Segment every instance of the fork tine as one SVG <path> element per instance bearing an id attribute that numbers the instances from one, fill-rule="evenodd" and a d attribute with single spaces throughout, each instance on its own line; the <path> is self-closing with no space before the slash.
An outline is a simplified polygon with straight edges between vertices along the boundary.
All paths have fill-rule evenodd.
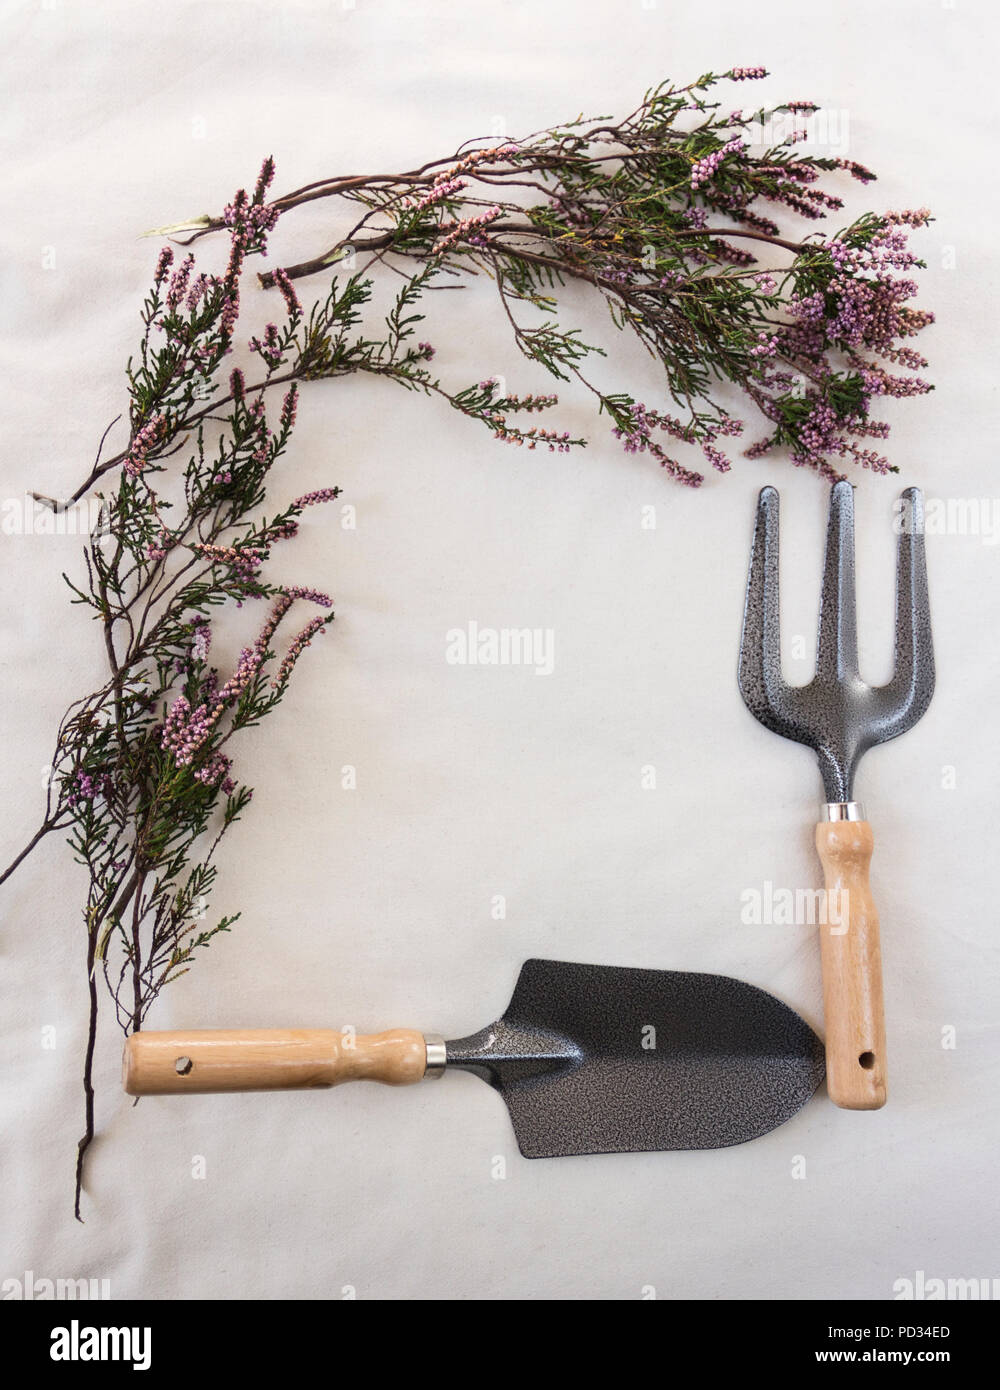
<path id="1" fill-rule="evenodd" d="M 908 488 L 902 494 L 903 508 L 897 555 L 895 667 L 891 681 L 876 692 L 881 714 L 880 739 L 892 738 L 903 732 L 919 719 L 930 703 L 935 683 L 935 669 L 929 603 L 924 534 L 924 514 L 922 494 L 918 488 Z"/>
<path id="2" fill-rule="evenodd" d="M 779 500 L 777 490 L 767 485 L 759 494 L 745 604 L 738 677 L 740 690 L 749 709 L 762 722 L 767 722 L 771 707 L 770 691 L 781 684 L 780 624 L 778 580 Z"/>
<path id="3" fill-rule="evenodd" d="M 858 674 L 854 546 L 854 512 L 853 487 L 845 480 L 835 484 L 831 492 L 817 644 L 816 675 L 821 682 L 833 682 Z"/>
<path id="4" fill-rule="evenodd" d="M 814 746 L 814 735 L 804 716 L 801 690 L 788 686 L 782 678 L 780 639 L 779 564 L 779 497 L 775 488 L 768 486 L 760 490 L 746 596 L 738 678 L 739 687 L 746 706 L 761 724 L 787 738 Z"/>

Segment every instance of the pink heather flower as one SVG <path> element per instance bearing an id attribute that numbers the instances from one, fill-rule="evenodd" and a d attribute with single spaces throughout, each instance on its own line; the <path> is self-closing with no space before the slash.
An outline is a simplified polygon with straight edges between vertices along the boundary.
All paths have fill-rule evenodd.
<path id="1" fill-rule="evenodd" d="M 210 282 L 208 276 L 203 273 L 198 275 L 192 284 L 185 304 L 189 314 L 193 314 L 210 288 Z"/>
<path id="2" fill-rule="evenodd" d="M 283 297 L 289 316 L 293 318 L 301 313 L 301 304 L 291 281 L 286 271 L 280 268 L 273 271 L 273 280 Z"/>
<path id="3" fill-rule="evenodd" d="M 926 225 L 931 219 L 931 210 L 927 208 L 921 208 L 913 210 L 891 211 L 884 214 L 885 221 L 894 224 L 903 224 L 916 228 Z"/>
<path id="4" fill-rule="evenodd" d="M 641 401 L 630 406 L 631 429 L 613 428 L 613 434 L 622 440 L 625 452 L 631 454 L 648 453 L 655 458 L 670 476 L 688 486 L 697 487 L 704 483 L 703 475 L 685 467 L 666 453 L 659 443 L 652 438 L 653 430 L 659 428 L 675 438 L 684 442 L 692 442 L 692 430 L 673 417 L 648 410 Z"/>
<path id="5" fill-rule="evenodd" d="M 484 147 L 471 152 L 460 160 L 451 173 L 471 169 L 483 162 L 512 159 L 519 153 L 519 146 L 515 143 L 509 142 L 505 145 L 494 147 Z"/>
<path id="6" fill-rule="evenodd" d="M 83 801 L 92 801 L 99 795 L 106 797 L 112 792 L 114 785 L 112 777 L 106 773 L 85 773 L 81 768 L 76 773 L 70 784 L 70 789 L 67 801 L 71 809 Z"/>
<path id="7" fill-rule="evenodd" d="M 776 355 L 780 341 L 776 335 L 769 336 L 766 332 L 758 332 L 756 345 L 750 349 L 749 355 L 756 358 L 772 358 Z"/>
<path id="8" fill-rule="evenodd" d="M 297 411 L 298 393 L 297 385 L 293 382 L 283 399 L 279 419 L 281 431 L 288 432 L 294 425 Z"/>
<path id="9" fill-rule="evenodd" d="M 254 203 L 261 203 L 273 180 L 275 170 L 275 163 L 272 156 L 268 156 L 263 161 L 255 188 Z"/>
<path id="10" fill-rule="evenodd" d="M 233 335 L 240 311 L 240 302 L 238 288 L 234 286 L 222 301 L 219 323 L 220 334 L 226 339 L 230 339 Z"/>
<path id="11" fill-rule="evenodd" d="M 335 499 L 341 495 L 341 489 L 337 487 L 321 489 L 308 493 L 296 499 L 291 505 L 295 508 L 303 508 L 328 502 Z"/>
<path id="12" fill-rule="evenodd" d="M 214 673 L 204 683 L 202 689 L 205 699 L 193 710 L 188 699 L 182 693 L 170 707 L 161 734 L 161 747 L 170 754 L 177 768 L 190 766 L 199 750 L 209 737 L 227 707 L 237 702 L 258 673 L 268 651 L 270 641 L 281 619 L 291 606 L 292 599 L 282 594 L 276 601 L 268 619 L 252 647 L 243 649 L 235 672 L 221 689 L 216 690 Z M 213 769 L 214 759 L 205 770 Z"/>
<path id="13" fill-rule="evenodd" d="M 194 265 L 194 255 L 189 253 L 182 262 L 171 278 L 166 297 L 166 303 L 169 310 L 174 313 L 187 292 L 191 272 Z"/>
<path id="14" fill-rule="evenodd" d="M 710 442 L 703 442 L 701 446 L 705 456 L 717 471 L 725 473 L 731 470 L 731 462 L 725 454 Z"/>
<path id="15" fill-rule="evenodd" d="M 439 255 L 480 228 L 490 224 L 502 215 L 502 208 L 498 205 L 494 205 L 482 212 L 442 229 L 445 233 L 432 247 L 432 254 Z"/>
<path id="16" fill-rule="evenodd" d="M 691 187 L 696 189 L 711 179 L 728 154 L 745 150 L 743 138 L 736 136 L 719 149 L 710 153 L 695 163 L 691 172 Z"/>
<path id="17" fill-rule="evenodd" d="M 542 394 L 530 393 L 522 398 L 512 394 L 506 398 L 504 404 L 505 408 L 511 410 L 523 410 L 529 413 L 534 411 L 547 409 L 558 404 L 558 396 L 554 394 Z"/>
<path id="18" fill-rule="evenodd" d="M 154 279 L 154 283 L 158 286 L 163 282 L 174 260 L 174 255 L 173 250 L 169 247 L 164 247 L 159 254 Z"/>
<path id="19" fill-rule="evenodd" d="M 191 646 L 191 655 L 194 660 L 203 663 L 207 658 L 211 646 L 212 634 L 211 624 L 208 618 L 202 615 L 197 615 L 193 620 L 193 634 Z"/>
<path id="20" fill-rule="evenodd" d="M 197 749 L 209 734 L 214 723 L 208 704 L 203 703 L 193 711 L 187 698 L 182 694 L 173 703 L 168 712 L 161 735 L 161 747 L 171 755 L 175 764 L 178 768 L 190 765 Z"/>
<path id="21" fill-rule="evenodd" d="M 729 75 L 735 81 L 760 79 L 767 76 L 767 72 L 765 68 L 759 67 L 744 67 L 734 68 Z"/>
<path id="22" fill-rule="evenodd" d="M 809 100 L 794 100 L 785 103 L 785 106 L 788 111 L 798 114 L 811 114 L 819 110 L 819 106 L 815 103 Z"/>
<path id="23" fill-rule="evenodd" d="M 148 454 L 160 437 L 166 425 L 165 416 L 158 414 L 151 418 L 132 438 L 124 464 L 125 471 L 133 478 L 139 477 L 145 467 Z"/>
<path id="24" fill-rule="evenodd" d="M 864 166 L 854 161 L 844 158 L 836 158 L 834 162 L 837 167 L 847 170 L 854 178 L 863 183 L 875 181 L 876 175 Z"/>
<path id="25" fill-rule="evenodd" d="M 232 764 L 232 760 L 222 753 L 217 751 L 205 765 L 193 773 L 194 778 L 208 786 L 214 786 L 222 782 L 224 791 L 230 791 L 234 789 L 234 783 L 226 776 Z"/>
<path id="26" fill-rule="evenodd" d="M 422 211 L 443 201 L 467 186 L 467 180 L 460 178 L 449 178 L 440 175 L 428 192 L 418 199 L 408 199 L 404 200 L 403 206 L 417 212 Z"/>
<path id="27" fill-rule="evenodd" d="M 284 659 L 281 664 L 275 677 L 271 683 L 273 688 L 280 688 L 286 683 L 296 662 L 304 649 L 310 645 L 312 638 L 326 626 L 327 620 L 321 617 L 316 617 L 294 638 Z"/>
<path id="28" fill-rule="evenodd" d="M 272 323 L 267 323 L 262 340 L 255 336 L 250 338 L 248 345 L 251 351 L 257 352 L 271 369 L 281 364 L 283 352 L 279 339 L 277 326 Z"/>
<path id="29" fill-rule="evenodd" d="M 324 608 L 333 608 L 333 600 L 325 593 L 303 586 L 281 587 L 281 593 L 291 599 L 301 599 L 311 601 Z"/>
<path id="30" fill-rule="evenodd" d="M 255 579 L 266 556 L 264 549 L 255 546 L 225 547 L 203 543 L 194 543 L 191 548 L 213 564 L 226 565 L 233 569 L 237 578 L 244 583 L 250 583 Z"/>

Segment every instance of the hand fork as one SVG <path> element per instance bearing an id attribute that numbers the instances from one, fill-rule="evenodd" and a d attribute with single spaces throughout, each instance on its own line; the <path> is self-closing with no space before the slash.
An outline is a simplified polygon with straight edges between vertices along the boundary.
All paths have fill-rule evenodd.
<path id="1" fill-rule="evenodd" d="M 767 728 L 817 751 L 826 799 L 814 839 L 825 875 L 827 909 L 820 924 L 828 1091 L 835 1104 L 848 1109 L 876 1109 L 885 1104 L 887 1090 L 879 925 L 867 878 L 874 838 L 861 806 L 852 799 L 854 774 L 865 750 L 904 733 L 923 715 L 934 692 L 934 664 L 927 589 L 922 498 L 918 488 L 905 490 L 897 558 L 895 672 L 888 684 L 873 688 L 861 680 L 858 668 L 855 594 L 853 488 L 843 480 L 832 487 L 814 679 L 806 686 L 790 687 L 781 675 L 778 578 L 778 491 L 768 486 L 760 492 L 747 590 L 739 667 L 739 686 L 748 709 Z M 833 922 L 830 901 L 843 905 Z"/>

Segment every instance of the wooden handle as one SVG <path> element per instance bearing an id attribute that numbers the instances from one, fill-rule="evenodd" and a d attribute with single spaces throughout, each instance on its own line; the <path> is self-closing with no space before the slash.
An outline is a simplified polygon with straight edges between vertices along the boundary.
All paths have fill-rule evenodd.
<path id="1" fill-rule="evenodd" d="M 820 927 L 826 1040 L 826 1071 L 829 1096 L 838 1107 L 871 1111 L 882 1107 L 887 1100 L 886 1050 L 878 915 L 871 894 L 868 875 L 873 846 L 873 831 L 866 821 L 821 822 L 816 828 L 816 846 L 825 874 L 827 909 Z"/>
<path id="2" fill-rule="evenodd" d="M 128 1094 L 139 1095 L 326 1088 L 351 1080 L 369 1080 L 391 1085 L 406 1085 L 420 1081 L 426 1070 L 426 1043 L 420 1031 L 398 1030 L 364 1037 L 328 1030 L 199 1030 L 183 1032 L 141 1032 L 127 1038 L 123 1060 L 123 1087 Z"/>

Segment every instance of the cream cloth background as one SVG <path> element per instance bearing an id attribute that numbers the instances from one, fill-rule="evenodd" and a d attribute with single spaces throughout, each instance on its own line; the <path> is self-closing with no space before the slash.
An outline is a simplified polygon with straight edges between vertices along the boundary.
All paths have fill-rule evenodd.
<path id="1" fill-rule="evenodd" d="M 359 514 L 356 533 L 318 510 L 277 563 L 286 576 L 333 590 L 339 620 L 306 657 L 286 703 L 240 754 L 257 800 L 225 853 L 214 907 L 243 909 L 243 921 L 158 1005 L 150 1026 L 415 1026 L 459 1036 L 497 1016 L 527 955 L 729 973 L 770 989 L 821 1026 L 818 946 L 809 928 L 740 924 L 745 888 L 817 883 L 811 831 L 820 788 L 812 755 L 767 734 L 744 711 L 733 680 L 754 497 L 765 479 L 783 492 L 785 633 L 814 637 L 826 489 L 781 461 L 738 464 L 691 493 L 620 450 L 579 393 L 564 391 L 559 423 L 589 433 L 591 448 L 565 456 L 503 449 L 446 408 L 371 382 L 311 387 L 275 496 L 339 482 Z M 119 1038 L 107 1024 L 100 1038 L 98 1124 L 82 1227 L 71 1219 L 71 1170 L 83 1110 L 79 1076 L 85 1014 L 80 872 L 52 840 L 3 891 L 2 1277 L 109 1277 L 114 1297 L 479 1298 L 810 1298 L 888 1298 L 904 1276 L 996 1276 L 997 996 L 995 837 L 1000 549 L 976 536 L 941 535 L 929 547 L 939 687 L 928 716 L 901 742 L 868 755 L 857 786 L 876 828 L 875 887 L 883 918 L 892 1099 L 881 1114 L 841 1113 L 819 1095 L 794 1121 L 752 1145 L 718 1152 L 521 1161 L 500 1099 L 469 1075 L 402 1092 L 362 1086 L 324 1094 L 126 1102 L 118 1087 Z M 521 134 L 579 113 L 625 113 L 656 81 L 763 61 L 774 77 L 721 92 L 735 106 L 807 96 L 849 114 L 851 151 L 883 176 L 851 207 L 932 205 L 939 219 L 915 241 L 930 263 L 921 294 L 940 322 L 923 336 L 937 393 L 890 409 L 900 479 L 944 498 L 996 496 L 995 109 L 978 61 L 997 39 L 986 4 L 717 5 L 616 3 L 92 4 L 52 2 L 3 6 L 2 493 L 68 490 L 84 476 L 103 428 L 124 404 L 122 371 L 158 244 L 136 233 L 221 204 L 274 152 L 279 192 L 328 173 L 404 168 L 478 134 Z M 4 537 L 0 579 L 5 863 L 38 822 L 42 771 L 63 706 L 102 675 L 98 644 L 58 577 L 81 564 L 73 538 Z M 866 674 L 884 680 L 890 667 L 895 481 L 858 476 L 860 621 Z M 456 384 L 504 371 L 515 390 L 549 389 L 511 353 L 490 301 L 476 291 L 441 305 L 437 364 Z M 444 633 L 468 623 L 555 629 L 555 673 L 448 666 Z M 323 204 L 276 234 L 277 262 L 329 244 Z M 606 377 L 659 400 L 652 365 L 615 338 Z M 234 653 L 256 615 L 243 612 L 229 630 Z M 583 302 L 572 322 L 609 334 Z M 657 766 L 658 790 L 640 790 L 644 764 Z M 340 790 L 344 764 L 358 768 L 357 791 Z M 506 921 L 490 919 L 494 894 L 507 898 Z M 640 529 L 641 508 L 653 505 L 657 530 Z"/>

